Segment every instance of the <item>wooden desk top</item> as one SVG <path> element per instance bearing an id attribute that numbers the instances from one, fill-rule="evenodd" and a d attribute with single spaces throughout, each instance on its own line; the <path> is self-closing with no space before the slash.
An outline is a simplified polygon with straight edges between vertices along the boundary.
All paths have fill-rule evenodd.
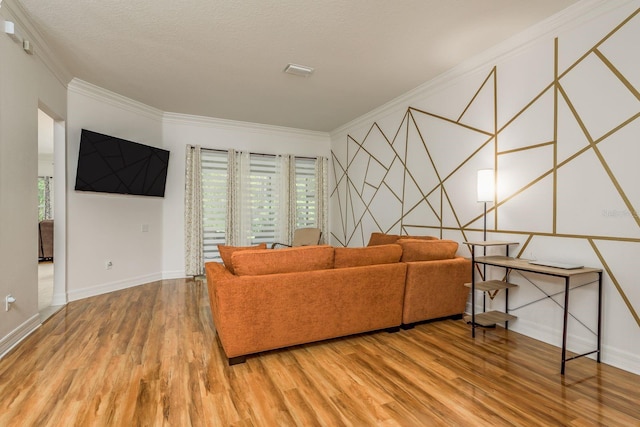
<path id="1" fill-rule="evenodd" d="M 561 268 L 530 264 L 529 260 L 502 256 L 482 256 L 480 257 L 475 257 L 475 262 L 477 263 L 526 271 L 562 277 L 569 277 L 582 274 L 591 273 L 598 273 L 602 272 L 602 269 L 587 267 L 572 269 L 565 269 Z"/>
<path id="2" fill-rule="evenodd" d="M 509 241 L 466 241 L 462 243 L 465 244 L 475 246 L 492 246 L 513 245 L 519 245 L 519 242 Z"/>

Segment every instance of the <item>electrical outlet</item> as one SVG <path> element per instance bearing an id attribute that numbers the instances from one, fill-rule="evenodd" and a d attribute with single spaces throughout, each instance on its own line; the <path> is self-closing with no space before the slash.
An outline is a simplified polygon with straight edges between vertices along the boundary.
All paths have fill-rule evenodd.
<path id="1" fill-rule="evenodd" d="M 149 232 L 149 224 L 142 224 L 141 229 L 142 232 Z"/>
<path id="2" fill-rule="evenodd" d="M 105 261 L 105 269 L 108 270 L 112 269 L 113 266 L 113 262 L 109 260 Z"/>

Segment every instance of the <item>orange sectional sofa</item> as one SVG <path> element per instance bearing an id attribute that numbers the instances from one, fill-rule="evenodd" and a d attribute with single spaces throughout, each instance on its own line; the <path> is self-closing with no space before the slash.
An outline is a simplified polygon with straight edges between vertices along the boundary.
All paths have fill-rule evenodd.
<path id="1" fill-rule="evenodd" d="M 212 262 L 205 264 L 210 303 L 217 334 L 230 365 L 243 362 L 247 355 L 290 346 L 376 330 L 396 330 L 401 326 L 435 318 L 463 314 L 469 290 L 463 284 L 470 281 L 471 265 L 469 260 L 454 257 L 458 244 L 450 241 L 434 240 L 430 245 L 416 239 L 397 239 L 397 243 L 372 242 L 365 248 L 342 248 L 327 246 L 310 246 L 275 250 L 221 247 L 220 251 L 224 264 Z M 447 256 L 447 259 L 420 261 L 415 259 Z"/>
<path id="2" fill-rule="evenodd" d="M 334 248 L 330 246 L 312 246 L 274 250 L 244 250 L 233 253 L 229 262 L 234 274 L 222 264 L 213 262 L 205 264 L 211 309 L 218 336 L 230 364 L 244 362 L 244 356 L 258 352 L 375 330 L 397 328 L 401 325 L 406 272 L 406 264 L 400 263 L 401 249 L 398 245 L 385 245 L 379 248 Z"/>

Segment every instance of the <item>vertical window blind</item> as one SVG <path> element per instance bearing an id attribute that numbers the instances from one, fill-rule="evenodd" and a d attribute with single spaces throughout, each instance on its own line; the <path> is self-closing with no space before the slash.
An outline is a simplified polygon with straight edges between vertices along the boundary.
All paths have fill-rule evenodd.
<path id="1" fill-rule="evenodd" d="M 296 218 L 295 223 L 297 228 L 318 227 L 317 218 L 317 210 L 318 204 L 316 198 L 316 181 L 315 160 L 306 158 L 295 158 L 295 165 L 296 199 Z"/>
<path id="2" fill-rule="evenodd" d="M 219 261 L 220 257 L 217 248 L 217 244 L 226 244 L 225 232 L 227 204 L 228 157 L 226 152 L 211 151 L 203 150 L 201 154 L 202 174 L 203 223 L 203 234 L 204 256 L 205 262 L 214 261 Z"/>
<path id="3" fill-rule="evenodd" d="M 239 209 L 250 216 L 251 244 L 265 243 L 270 244 L 279 240 L 278 229 L 283 211 L 281 203 L 285 203 L 281 196 L 283 184 L 288 178 L 283 175 L 276 155 L 250 154 L 249 177 L 243 177 L 245 184 L 242 190 Z M 228 153 L 224 151 L 202 150 L 201 156 L 202 172 L 204 256 L 205 262 L 220 261 L 217 244 L 227 244 L 226 231 L 229 182 L 228 175 L 229 166 Z M 315 159 L 294 157 L 290 166 L 295 174 L 295 194 L 291 195 L 295 200 L 295 228 L 318 227 Z"/>
<path id="4" fill-rule="evenodd" d="M 250 161 L 250 176 L 248 193 L 243 195 L 243 205 L 242 209 L 249 209 L 251 216 L 251 244 L 267 243 L 269 244 L 276 241 L 276 232 L 278 225 L 278 218 L 280 201 L 279 198 L 279 192 L 280 188 L 279 183 L 280 176 L 278 176 L 275 156 L 251 154 Z"/>

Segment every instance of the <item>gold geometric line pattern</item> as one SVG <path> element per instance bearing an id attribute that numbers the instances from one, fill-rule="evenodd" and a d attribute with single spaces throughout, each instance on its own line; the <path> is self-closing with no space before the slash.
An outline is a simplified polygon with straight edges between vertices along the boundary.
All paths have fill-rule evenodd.
<path id="1" fill-rule="evenodd" d="M 597 247 L 594 241 L 590 238 L 588 240 L 594 252 L 598 257 L 603 266 L 604 270 L 606 271 L 628 309 L 635 320 L 639 328 L 640 326 L 640 317 L 626 295 L 620 284 Z"/>
<path id="2" fill-rule="evenodd" d="M 498 129 L 497 133 L 499 134 L 512 124 L 517 119 L 524 113 L 533 105 L 543 97 L 554 85 L 554 83 L 551 83 L 543 89 L 528 103 L 518 112 L 512 117 L 507 121 L 505 123 L 502 127 Z M 497 123 L 496 126 L 497 128 Z"/>
<path id="3" fill-rule="evenodd" d="M 554 167 L 552 181 L 553 179 L 552 214 L 552 232 L 557 233 L 557 222 L 558 200 L 557 188 L 558 184 L 558 121 L 559 101 L 558 97 L 559 93 L 559 41 L 556 36 L 554 39 L 554 66 L 553 99 L 554 118 L 553 119 L 553 163 Z"/>
<path id="4" fill-rule="evenodd" d="M 516 153 L 522 151 L 524 151 L 543 147 L 545 146 L 554 145 L 556 144 L 554 139 L 554 141 L 545 142 L 526 146 L 513 149 L 509 150 L 499 151 L 498 150 L 497 155 L 504 155 Z"/>
<path id="5" fill-rule="evenodd" d="M 498 150 L 498 139 L 499 137 L 498 124 L 498 72 L 497 67 L 494 67 L 493 73 L 493 120 L 494 142 L 494 151 L 493 155 L 494 159 L 494 169 L 497 170 L 499 165 Z M 498 200 L 497 173 L 494 173 L 494 200 Z M 494 212 L 494 229 L 498 229 L 498 222 L 499 218 L 497 208 Z"/>
<path id="6" fill-rule="evenodd" d="M 409 112 L 417 112 L 449 123 L 454 124 L 473 131 L 487 135 L 493 137 L 494 133 L 489 132 L 463 123 L 460 123 L 455 120 L 433 113 L 428 112 L 414 107 L 408 107 Z"/>
<path id="7" fill-rule="evenodd" d="M 476 99 L 490 79 L 491 78 L 495 76 L 496 72 L 496 67 L 494 66 L 491 71 L 487 76 L 480 86 L 479 88 L 469 102 L 460 115 L 456 121 L 456 123 L 460 123 L 465 114 L 472 105 Z"/>
<path id="8" fill-rule="evenodd" d="M 633 86 L 624 76 L 598 49 L 594 49 L 594 52 L 598 58 L 602 61 L 623 84 L 636 98 L 640 100 L 640 91 L 633 87 Z"/>
<path id="9" fill-rule="evenodd" d="M 418 228 L 436 231 L 442 236 L 445 231 L 457 231 L 466 239 L 466 233 L 480 231 L 480 227 L 473 225 L 484 216 L 462 206 L 459 194 L 460 176 L 468 176 L 471 163 L 486 150 L 492 148 L 497 182 L 503 165 L 508 166 L 511 156 L 545 147 L 552 147 L 551 168 L 537 172 L 516 188 L 500 196 L 487 212 L 495 218 L 491 233 L 523 235 L 528 236 L 518 256 L 522 255 L 534 238 L 541 237 L 584 239 L 590 243 L 618 292 L 640 326 L 639 316 L 595 244 L 594 240 L 640 243 L 640 238 L 602 233 L 566 232 L 558 229 L 558 188 L 560 184 L 558 171 L 571 165 L 588 151 L 593 152 L 600 168 L 629 212 L 637 213 L 624 185 L 616 175 L 615 170 L 599 147 L 600 143 L 610 140 L 613 135 L 629 126 L 640 117 L 640 112 L 632 113 L 595 138 L 565 87 L 565 79 L 570 78 L 581 63 L 591 56 L 598 59 L 635 99 L 640 99 L 640 92 L 604 52 L 602 46 L 639 13 L 638 9 L 561 72 L 559 68 L 559 42 L 557 37 L 553 42 L 553 80 L 536 93 L 516 112 L 499 126 L 498 121 L 498 66 L 494 66 L 454 119 L 414 107 L 408 106 L 391 142 L 377 122 L 373 123 L 362 140 L 358 141 L 348 134 L 346 159 L 333 155 L 335 185 L 330 195 L 339 207 L 341 231 L 331 230 L 332 237 L 343 245 L 362 244 L 370 231 L 405 232 Z M 517 196 L 524 195 L 552 175 L 551 222 L 550 231 L 535 231 L 500 227 L 499 213 L 508 208 Z M 527 120 L 525 113 L 532 110 L 551 89 L 553 97 L 553 139 L 499 150 L 498 138 L 519 119 Z M 419 115 L 484 137 L 483 141 L 461 157 L 452 140 L 448 142 L 429 136 L 430 129 L 416 119 Z M 560 99 L 567 106 L 570 117 L 588 145 L 575 148 L 575 152 L 563 153 L 563 160 L 559 159 L 558 149 L 559 107 Z M 482 129 L 477 123 L 465 122 L 491 81 L 493 83 L 492 130 Z M 442 156 L 447 151 L 458 159 L 456 164 L 443 169 Z M 424 160 L 421 166 L 416 166 L 414 155 L 423 156 Z M 635 225 L 640 228 L 640 216 L 634 214 Z M 390 195 L 394 200 L 382 200 L 383 194 Z M 359 169 L 365 178 L 355 178 Z M 396 217 L 392 217 L 396 205 L 398 210 Z M 386 145 L 383 150 L 373 143 Z M 352 155 L 351 147 L 357 147 Z M 410 129 L 415 136 L 410 138 Z M 362 241 L 355 241 L 357 235 Z"/>
<path id="10" fill-rule="evenodd" d="M 627 208 L 630 212 L 634 212 L 634 208 L 624 191 L 619 182 L 615 177 L 612 171 L 601 152 L 596 145 L 586 126 L 586 125 L 576 110 L 576 109 L 563 88 L 562 85 L 558 84 L 558 88 L 568 106 L 573 114 L 576 121 L 582 129 L 591 149 L 597 157 L 612 183 L 623 200 Z M 640 218 L 636 214 L 635 219 L 639 228 L 640 226 Z"/>
<path id="11" fill-rule="evenodd" d="M 578 65 L 587 57 L 592 54 L 597 49 L 607 41 L 637 15 L 640 13 L 640 8 L 637 8 L 631 15 L 625 19 L 611 31 L 595 44 L 592 48 L 588 50 L 577 60 L 562 73 L 558 77 L 559 79 L 563 77 L 571 71 Z"/>

